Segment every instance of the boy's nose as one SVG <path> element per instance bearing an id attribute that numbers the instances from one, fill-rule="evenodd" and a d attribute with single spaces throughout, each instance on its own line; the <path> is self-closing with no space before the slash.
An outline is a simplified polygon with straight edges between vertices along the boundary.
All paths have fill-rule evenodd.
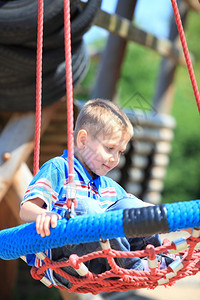
<path id="1" fill-rule="evenodd" d="M 119 158 L 120 157 L 116 154 L 113 154 L 110 158 L 110 162 L 115 163 L 113 162 L 118 162 Z"/>

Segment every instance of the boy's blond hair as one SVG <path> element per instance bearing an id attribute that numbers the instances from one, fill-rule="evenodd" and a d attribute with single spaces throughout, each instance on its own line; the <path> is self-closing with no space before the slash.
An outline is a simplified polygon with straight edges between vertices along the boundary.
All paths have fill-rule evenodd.
<path id="1" fill-rule="evenodd" d="M 75 143 L 76 141 L 77 135 L 80 130 L 83 129 L 87 130 L 92 137 L 96 137 L 100 134 L 103 134 L 103 136 L 111 136 L 113 129 L 117 127 L 128 134 L 131 138 L 133 135 L 133 128 L 130 121 L 124 111 L 116 104 L 108 100 L 100 99 L 94 99 L 96 100 L 91 100 L 86 103 L 81 110 L 77 118 L 74 133 Z"/>

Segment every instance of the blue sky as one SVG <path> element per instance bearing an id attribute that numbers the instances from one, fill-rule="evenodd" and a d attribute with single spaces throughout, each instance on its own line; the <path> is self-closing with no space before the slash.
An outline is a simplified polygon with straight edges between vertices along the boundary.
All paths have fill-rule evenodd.
<path id="1" fill-rule="evenodd" d="M 152 33 L 158 37 L 167 38 L 168 34 L 168 26 L 170 14 L 172 13 L 171 0 L 138 0 L 135 13 L 135 19 L 138 25 L 143 29 Z M 106 36 L 108 32 L 103 29 L 93 26 L 88 32 L 85 36 L 86 41 L 90 42 L 92 40 L 101 36 Z M 112 13 L 115 11 L 117 0 L 103 0 L 101 8 L 107 12 Z"/>

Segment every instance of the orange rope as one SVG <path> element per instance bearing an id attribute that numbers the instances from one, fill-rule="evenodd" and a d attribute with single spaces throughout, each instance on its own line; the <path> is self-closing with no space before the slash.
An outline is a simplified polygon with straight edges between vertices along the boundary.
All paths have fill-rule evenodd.
<path id="1" fill-rule="evenodd" d="M 44 9 L 43 0 L 38 0 L 38 25 L 37 46 L 37 56 L 36 77 L 36 107 L 35 128 L 35 136 L 34 157 L 34 164 L 33 171 L 34 175 L 38 172 L 39 168 L 40 145 L 41 124 L 41 117 L 42 87 L 42 60 L 43 40 L 43 17 Z"/>
<path id="2" fill-rule="evenodd" d="M 176 20 L 177 27 L 179 32 L 180 39 L 182 44 L 183 51 L 185 56 L 185 59 L 187 64 L 188 70 L 194 93 L 198 109 L 200 115 L 200 97 L 198 88 L 191 60 L 184 32 L 178 7 L 176 1 L 177 0 L 171 0 L 175 18 Z"/>

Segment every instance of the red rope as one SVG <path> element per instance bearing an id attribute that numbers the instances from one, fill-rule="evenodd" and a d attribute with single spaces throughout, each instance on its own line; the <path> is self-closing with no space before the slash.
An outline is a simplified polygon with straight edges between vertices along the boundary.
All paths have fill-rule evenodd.
<path id="1" fill-rule="evenodd" d="M 191 60 L 184 32 L 178 7 L 176 1 L 177 0 L 171 0 L 175 18 L 176 20 L 177 27 L 178 29 L 181 42 L 187 65 L 189 74 L 193 89 L 197 105 L 199 113 L 200 115 L 200 97 L 198 88 L 197 83 L 195 77 L 194 71 L 193 69 Z"/>
<path id="2" fill-rule="evenodd" d="M 73 185 L 71 187 L 70 184 L 74 183 L 74 148 L 73 125 L 74 122 L 73 117 L 73 82 L 72 69 L 71 46 L 71 37 L 70 14 L 70 0 L 64 0 L 64 15 L 65 49 L 66 78 L 66 85 L 67 113 L 67 125 L 68 147 L 69 168 L 69 193 L 73 190 Z M 42 79 L 42 61 L 43 39 L 43 23 L 44 5 L 43 0 L 38 0 L 38 24 L 37 47 L 37 55 L 36 78 L 36 107 L 35 130 L 35 135 L 34 158 L 34 164 L 33 171 L 34 175 L 38 172 L 39 168 L 40 145 L 41 125 L 41 119 Z M 76 208 L 77 202 L 74 196 L 68 196 L 69 200 L 68 199 L 67 204 L 68 208 L 72 208 L 70 207 L 73 201 Z M 70 191 L 70 187 L 72 190 Z"/>
<path id="3" fill-rule="evenodd" d="M 64 20 L 65 42 L 65 51 L 66 73 L 66 86 L 67 96 L 66 94 L 67 102 L 67 124 L 68 146 L 69 168 L 69 183 L 72 183 L 74 179 L 74 148 L 73 125 L 73 89 L 72 70 L 71 47 L 71 37 L 70 14 L 70 0 L 64 0 Z M 44 7 L 43 0 L 38 0 L 38 24 L 37 47 L 37 55 L 36 78 L 36 109 L 35 132 L 35 137 L 34 160 L 34 175 L 38 172 L 39 168 L 40 144 L 41 122 L 42 85 L 42 61 L 43 39 L 43 19 Z"/>
<path id="4" fill-rule="evenodd" d="M 43 40 L 43 15 L 44 9 L 43 0 L 38 0 L 38 23 L 37 44 L 37 55 L 36 76 L 36 107 L 35 128 L 35 136 L 34 157 L 34 164 L 33 171 L 34 175 L 38 172 L 39 168 L 40 145 L 41 122 L 41 117 L 42 87 L 42 60 Z"/>
<path id="5" fill-rule="evenodd" d="M 65 53 L 66 75 L 66 88 L 67 110 L 67 128 L 68 148 L 68 152 L 69 172 L 68 177 L 69 179 L 66 192 L 67 192 L 67 200 L 66 202 L 67 208 L 71 209 L 73 203 L 75 208 L 77 207 L 77 200 L 75 197 L 74 171 L 74 144 L 73 127 L 74 123 L 73 110 L 73 85 L 72 66 L 71 43 L 71 35 L 70 12 L 70 0 L 64 0 L 64 27 L 65 49 Z"/>
<path id="6" fill-rule="evenodd" d="M 132 269 L 125 269 L 118 266 L 115 261 L 115 258 L 147 257 L 151 260 L 154 260 L 157 254 L 162 253 L 167 253 L 171 250 L 176 249 L 174 242 L 172 242 L 165 240 L 162 246 L 156 248 L 152 245 L 148 245 L 145 250 L 131 251 L 117 251 L 110 248 L 105 250 L 89 253 L 81 257 L 75 255 L 71 255 L 68 260 L 55 262 L 46 257 L 44 260 L 44 264 L 39 269 L 35 267 L 32 268 L 31 274 L 34 279 L 39 280 L 44 276 L 44 272 L 48 269 L 53 269 L 56 273 L 69 280 L 73 284 L 67 292 L 86 293 L 96 294 L 101 292 L 122 291 L 139 289 L 143 288 L 154 289 L 160 284 L 164 284 L 166 286 L 171 286 L 178 280 L 188 276 L 194 275 L 200 272 L 200 249 L 195 249 L 195 247 L 200 241 L 200 237 L 196 238 L 191 236 L 186 239 L 189 248 L 176 254 L 177 257 L 180 256 L 182 265 L 180 269 L 174 271 L 174 275 L 171 265 L 160 270 L 160 266 L 150 268 L 150 271 L 139 271 Z M 78 278 L 65 272 L 62 268 L 70 266 L 76 270 L 80 268 L 83 263 L 100 257 L 105 258 L 110 266 L 110 270 L 100 274 L 95 274 L 86 269 L 85 275 Z M 65 287 L 56 286 L 57 288 L 66 289 Z M 166 278 L 170 278 L 167 281 Z M 172 274 L 173 276 L 168 276 Z"/>
<path id="7" fill-rule="evenodd" d="M 74 179 L 74 147 L 73 126 L 73 122 L 74 124 L 73 115 L 73 91 L 72 70 L 71 48 L 71 36 L 70 15 L 70 1 L 68 0 L 64 0 L 64 24 L 65 46 L 65 51 L 66 73 L 66 77 L 67 109 L 67 126 L 68 144 L 68 148 L 69 170 L 69 183 L 72 183 Z"/>

